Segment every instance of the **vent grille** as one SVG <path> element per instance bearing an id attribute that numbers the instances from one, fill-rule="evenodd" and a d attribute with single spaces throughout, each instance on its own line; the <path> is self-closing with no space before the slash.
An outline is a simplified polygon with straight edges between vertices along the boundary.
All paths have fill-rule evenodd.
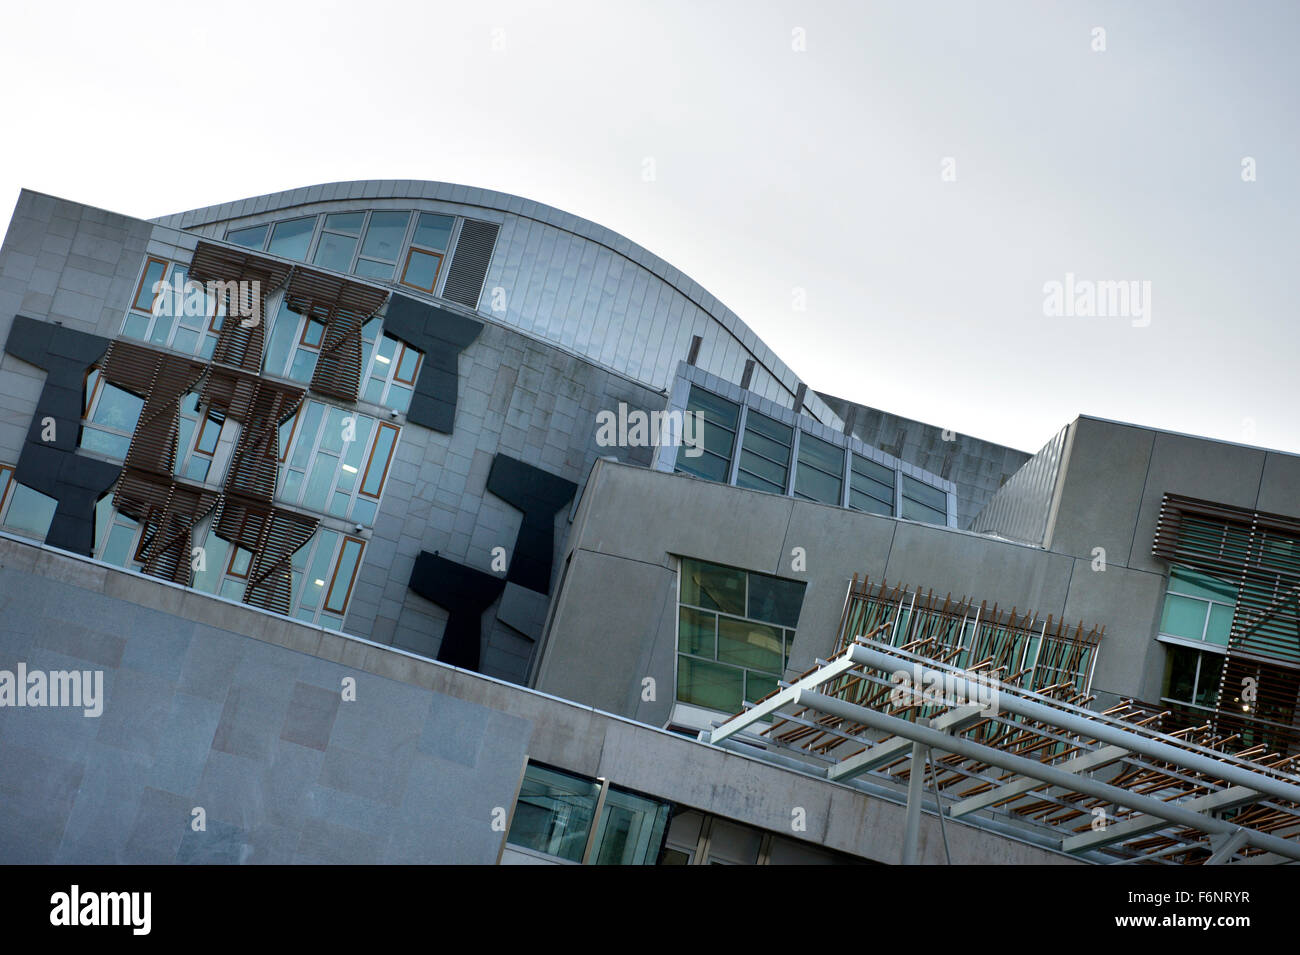
<path id="1" fill-rule="evenodd" d="M 442 293 L 442 298 L 476 309 L 499 229 L 498 224 L 466 219 L 463 224 Z"/>

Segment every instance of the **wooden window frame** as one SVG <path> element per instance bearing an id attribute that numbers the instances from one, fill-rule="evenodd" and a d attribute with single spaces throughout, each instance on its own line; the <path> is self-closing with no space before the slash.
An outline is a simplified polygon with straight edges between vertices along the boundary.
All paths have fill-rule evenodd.
<path id="1" fill-rule="evenodd" d="M 333 561 L 334 565 L 329 582 L 324 589 L 321 605 L 317 610 L 317 618 L 321 614 L 327 613 L 335 615 L 344 615 L 364 556 L 365 542 L 362 538 L 344 534 L 340 543 L 337 555 Z M 342 608 L 338 610 L 332 609 L 329 604 L 329 596 L 333 589 L 341 563 L 342 557 L 348 541 L 356 542 L 360 548 L 343 600 Z"/>
<path id="2" fill-rule="evenodd" d="M 441 253 L 420 248 L 412 245 L 408 250 L 399 284 L 433 295 L 441 275 L 441 268 L 446 252 Z M 416 253 L 435 257 L 439 260 L 431 287 L 428 288 L 406 281 L 406 277 L 408 272 L 412 257 Z"/>
<path id="3" fill-rule="evenodd" d="M 231 549 L 230 556 L 227 563 L 225 575 L 239 580 L 248 581 L 248 573 L 241 574 L 233 570 L 233 563 L 240 550 L 247 550 L 236 543 L 230 542 Z M 249 569 L 251 572 L 252 564 L 257 555 L 255 551 L 246 551 L 250 554 L 249 561 Z"/>
<path id="4" fill-rule="evenodd" d="M 383 489 L 386 484 L 386 479 L 395 453 L 397 441 L 400 436 L 400 428 L 388 422 L 378 421 L 378 426 L 375 431 L 367 461 L 366 467 L 359 482 L 356 494 L 377 501 L 381 499 Z M 375 451 L 378 445 L 380 431 L 384 428 L 388 428 L 394 431 L 395 435 L 381 476 L 379 494 L 370 494 L 364 490 L 371 468 L 374 462 Z"/>
<path id="5" fill-rule="evenodd" d="M 9 478 L 4 487 L 3 492 L 0 492 L 0 514 L 4 514 L 4 509 L 16 480 L 15 476 L 17 467 L 9 465 L 0 465 L 0 472 L 8 472 Z"/>
<path id="6" fill-rule="evenodd" d="M 414 386 L 424 356 L 416 349 L 410 348 L 403 342 L 399 341 L 400 349 L 392 374 L 391 383 Z M 410 379 L 405 379 L 399 376 L 398 372 L 403 358 L 407 351 L 415 352 L 416 356 L 415 370 Z"/>
<path id="7" fill-rule="evenodd" d="M 131 302 L 130 310 L 138 312 L 144 312 L 153 317 L 153 307 L 156 302 L 156 297 L 150 301 L 149 309 L 141 309 L 137 304 L 149 271 L 150 264 L 156 262 L 163 266 L 163 281 L 166 280 L 171 263 L 167 260 L 152 256 L 148 256 Z"/>

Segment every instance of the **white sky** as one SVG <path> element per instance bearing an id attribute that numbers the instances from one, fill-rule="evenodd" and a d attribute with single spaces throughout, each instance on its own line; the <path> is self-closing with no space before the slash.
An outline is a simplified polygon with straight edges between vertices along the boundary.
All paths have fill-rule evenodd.
<path id="1" fill-rule="evenodd" d="M 1300 6 L 1284 2 L 822 2 L 311 3 L 235 2 L 200 6 L 95 0 L 0 8 L 0 75 L 5 121 L 0 161 L 0 222 L 7 222 L 21 186 L 143 218 L 320 182 L 391 177 L 459 182 L 526 196 L 597 221 L 644 245 L 699 281 L 738 314 L 814 389 L 1031 451 L 1079 412 L 1300 453 L 1294 283 L 1300 224 L 1300 58 L 1294 54 Z M 1043 283 L 1076 279 L 1150 281 L 1151 324 L 1137 328 L 1128 317 L 1045 317 Z M 1244 156 L 1256 159 L 1257 182 L 1241 181 Z M 941 181 L 942 158 L 955 158 L 957 181 Z M 1105 28 L 1106 51 L 1093 52 L 1093 27 Z M 792 50 L 793 29 L 805 30 L 806 51 Z M 793 288 L 806 289 L 806 311 L 795 310 Z M 656 180 L 642 181 L 645 158 L 654 158 Z"/>

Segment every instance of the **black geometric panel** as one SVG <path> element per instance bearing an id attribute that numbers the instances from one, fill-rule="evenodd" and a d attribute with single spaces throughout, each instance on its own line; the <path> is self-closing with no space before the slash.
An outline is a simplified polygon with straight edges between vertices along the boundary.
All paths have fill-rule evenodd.
<path id="1" fill-rule="evenodd" d="M 85 375 L 88 368 L 103 358 L 109 339 L 16 315 L 4 351 L 48 372 L 14 475 L 16 481 L 57 500 L 57 508 L 45 542 L 52 546 L 89 556 L 94 552 L 94 508 L 97 501 L 117 480 L 121 466 L 77 454 Z M 42 441 L 43 419 L 54 418 L 55 432 L 53 441 Z"/>
<path id="2" fill-rule="evenodd" d="M 522 512 L 523 516 L 506 580 L 542 594 L 549 594 L 554 546 L 554 521 L 556 513 L 572 499 L 577 489 L 577 484 L 502 454 L 496 454 L 487 481 L 488 490 Z"/>
<path id="3" fill-rule="evenodd" d="M 484 611 L 498 598 L 506 585 L 503 579 L 440 557 L 437 553 L 422 552 L 417 558 L 409 582 L 410 589 L 446 610 L 449 616 L 437 657 L 438 661 L 477 672 L 480 664 L 481 618 Z"/>
<path id="4" fill-rule="evenodd" d="M 453 433 L 458 390 L 458 354 L 475 340 L 482 328 L 481 323 L 438 307 L 419 302 L 407 296 L 393 293 L 383 323 L 384 333 L 405 342 L 425 355 L 407 413 L 408 420 L 445 434 Z"/>

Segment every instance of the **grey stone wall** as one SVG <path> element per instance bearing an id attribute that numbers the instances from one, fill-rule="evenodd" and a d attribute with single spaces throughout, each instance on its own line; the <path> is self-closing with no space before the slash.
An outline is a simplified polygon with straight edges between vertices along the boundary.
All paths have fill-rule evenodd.
<path id="1" fill-rule="evenodd" d="M 104 671 L 103 715 L 89 719 L 78 709 L 0 707 L 0 863 L 493 863 L 506 836 L 491 826 L 494 809 L 511 809 L 527 757 L 768 831 L 787 832 L 793 804 L 806 808 L 808 841 L 864 857 L 892 862 L 901 849 L 904 806 L 763 763 L 579 705 L 0 535 L 0 668 L 87 669 Z M 1071 861 L 1063 856 L 950 821 L 946 833 L 955 859 L 1018 864 Z M 921 824 L 921 861 L 942 863 L 945 849 L 936 819 L 926 814 Z M 356 680 L 356 701 L 342 700 L 342 679 Z M 191 827 L 196 806 L 206 811 L 206 832 Z"/>

